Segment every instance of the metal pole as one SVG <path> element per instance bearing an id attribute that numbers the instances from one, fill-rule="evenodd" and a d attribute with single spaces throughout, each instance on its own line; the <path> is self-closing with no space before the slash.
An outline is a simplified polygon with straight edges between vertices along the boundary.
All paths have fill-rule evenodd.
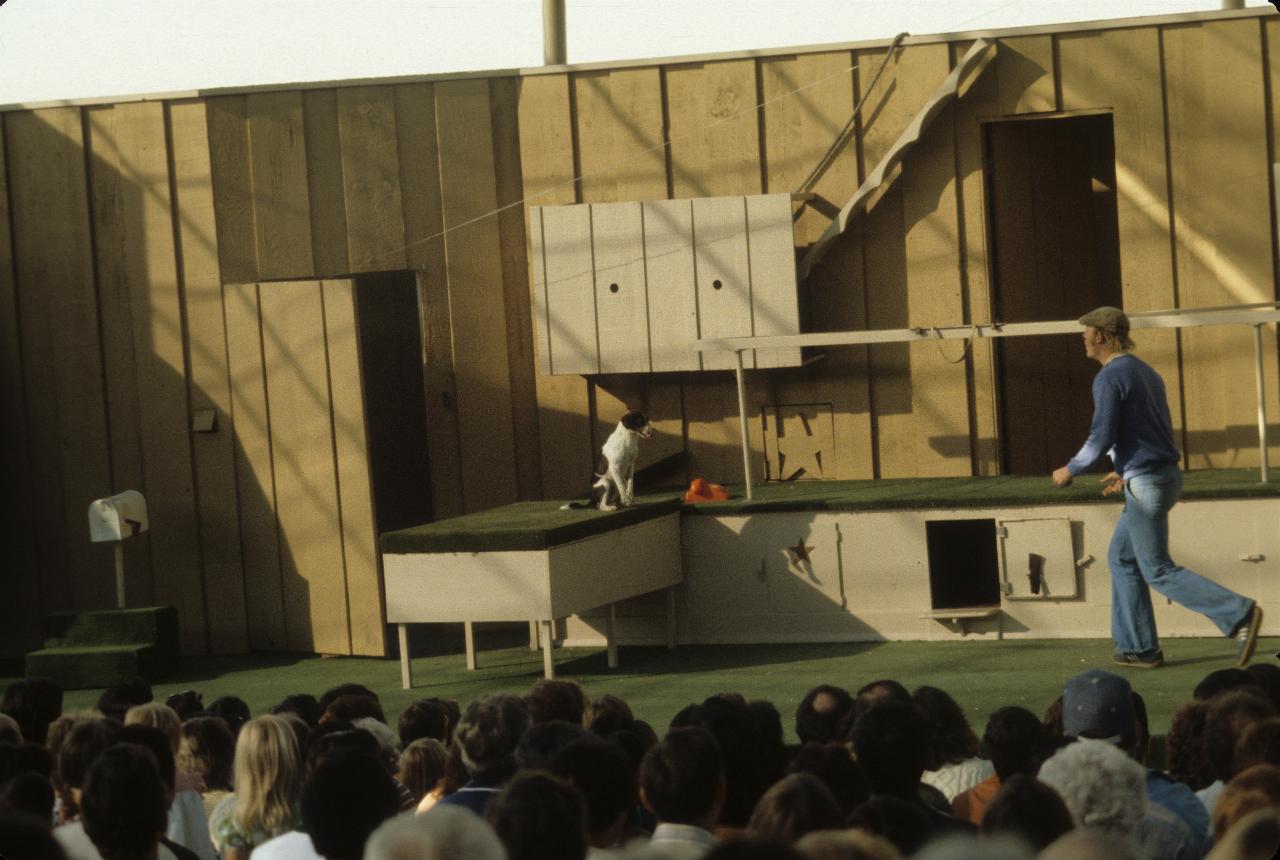
<path id="1" fill-rule="evenodd" d="M 544 65 L 564 65 L 567 61 L 567 46 L 565 0 L 543 0 L 544 56 Z"/>
<path id="2" fill-rule="evenodd" d="M 739 409 L 746 499 L 753 499 L 753 485 L 752 481 L 746 408 L 745 377 L 742 350 L 735 350 L 736 366 L 736 378 Z"/>
<path id="3" fill-rule="evenodd" d="M 1261 480 L 1264 484 L 1269 481 L 1267 430 L 1265 402 L 1264 369 L 1263 355 L 1262 324 L 1254 324 L 1255 369 L 1259 446 Z"/>
<path id="4" fill-rule="evenodd" d="M 115 542 L 115 564 L 117 605 L 120 610 L 126 608 L 125 574 L 123 546 L 123 540 Z"/>

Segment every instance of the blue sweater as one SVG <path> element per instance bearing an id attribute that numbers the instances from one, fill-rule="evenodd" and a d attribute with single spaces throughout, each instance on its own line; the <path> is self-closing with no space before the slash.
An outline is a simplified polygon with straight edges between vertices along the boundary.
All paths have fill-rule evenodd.
<path id="1" fill-rule="evenodd" d="M 1104 455 L 1110 454 L 1115 470 L 1126 480 L 1179 462 L 1180 454 L 1174 442 L 1173 431 L 1163 381 L 1156 371 L 1135 356 L 1125 353 L 1114 358 L 1098 372 L 1091 387 L 1095 408 L 1088 440 L 1067 466 L 1073 477 L 1088 468 Z"/>

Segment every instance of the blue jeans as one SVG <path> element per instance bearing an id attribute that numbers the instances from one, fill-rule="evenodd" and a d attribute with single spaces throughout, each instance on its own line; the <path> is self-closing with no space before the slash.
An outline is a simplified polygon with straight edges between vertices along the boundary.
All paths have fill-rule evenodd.
<path id="1" fill-rule="evenodd" d="M 1168 553 L 1168 512 L 1178 500 L 1182 483 L 1181 472 L 1175 463 L 1154 472 L 1128 479 L 1125 488 L 1125 504 L 1110 544 L 1108 561 L 1112 576 L 1112 633 L 1117 652 L 1142 654 L 1160 649 L 1148 585 L 1172 600 L 1209 618 L 1225 636 L 1231 635 L 1252 609 L 1253 601 L 1176 564 Z"/>

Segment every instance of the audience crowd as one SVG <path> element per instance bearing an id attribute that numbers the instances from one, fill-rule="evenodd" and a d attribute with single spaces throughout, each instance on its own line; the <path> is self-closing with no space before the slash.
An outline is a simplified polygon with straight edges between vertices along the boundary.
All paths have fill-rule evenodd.
<path id="1" fill-rule="evenodd" d="M 783 717 L 774 704 L 724 692 L 685 707 L 659 729 L 635 717 L 625 700 L 609 694 L 593 699 L 573 680 L 539 680 L 524 696 L 498 694 L 464 704 L 433 697 L 414 702 L 390 722 L 375 692 L 346 683 L 319 696 L 297 693 L 256 717 L 238 697 L 205 702 L 192 690 L 157 703 L 144 680 L 109 688 L 92 711 L 63 714 L 61 689 L 35 677 L 10 684 L 0 705 L 0 857 L 15 860 L 705 860 L 1011 860 L 1076 858 L 1177 860 L 1271 858 L 1280 850 L 1280 666 L 1211 671 L 1176 712 L 1153 769 L 1145 703 L 1126 678 L 1094 669 L 1070 678 L 1042 716 L 1014 704 L 990 713 L 979 737 L 951 694 L 929 685 L 910 691 L 894 680 L 875 680 L 854 692 L 827 684 L 807 692 L 793 714 L 797 745 L 786 744 Z"/>

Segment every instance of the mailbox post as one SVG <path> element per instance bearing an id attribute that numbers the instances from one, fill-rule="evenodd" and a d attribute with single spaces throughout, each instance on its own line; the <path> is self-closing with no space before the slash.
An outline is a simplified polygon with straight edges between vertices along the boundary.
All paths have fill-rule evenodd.
<path id="1" fill-rule="evenodd" d="M 88 509 L 88 518 L 91 542 L 113 542 L 115 546 L 115 560 L 117 607 L 123 609 L 126 605 L 124 569 L 123 540 L 149 530 L 146 503 L 141 493 L 131 490 L 91 502 Z"/>

